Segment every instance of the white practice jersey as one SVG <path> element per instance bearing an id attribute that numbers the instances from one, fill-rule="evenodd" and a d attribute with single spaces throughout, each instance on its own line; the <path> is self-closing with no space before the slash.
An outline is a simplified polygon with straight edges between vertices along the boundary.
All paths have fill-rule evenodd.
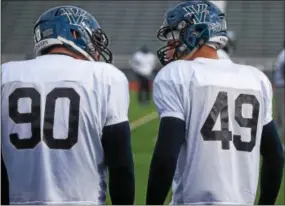
<path id="1" fill-rule="evenodd" d="M 198 58 L 193 61 L 187 61 L 181 60 L 170 63 L 159 72 L 154 81 L 154 100 L 160 117 L 175 117 L 186 121 L 186 133 L 185 142 L 181 148 L 173 183 L 173 191 L 172 204 L 253 204 L 255 199 L 259 174 L 259 162 L 261 135 L 263 126 L 272 120 L 272 91 L 271 84 L 266 76 L 260 71 L 254 67 L 236 64 L 227 59 L 218 60 L 202 58 Z"/>
<path id="2" fill-rule="evenodd" d="M 7 168 L 9 179 L 10 204 L 104 204 L 106 195 L 106 169 L 104 165 L 104 154 L 101 142 L 102 130 L 104 126 L 120 123 L 128 120 L 129 95 L 128 82 L 124 74 L 112 65 L 106 63 L 77 60 L 65 55 L 45 55 L 32 60 L 19 62 L 12 62 L 2 65 L 2 150 L 3 158 Z"/>
<path id="3" fill-rule="evenodd" d="M 226 51 L 222 49 L 218 49 L 220 50 L 217 50 L 217 52 L 219 59 L 230 59 L 230 58 Z"/>

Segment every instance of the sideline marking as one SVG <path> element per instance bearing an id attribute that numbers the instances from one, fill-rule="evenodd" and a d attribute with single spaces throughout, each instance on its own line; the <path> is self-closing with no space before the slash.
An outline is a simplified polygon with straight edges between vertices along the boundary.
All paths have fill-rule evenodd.
<path id="1" fill-rule="evenodd" d="M 158 116 L 157 112 L 152 112 L 148 114 L 130 123 L 130 127 L 131 131 L 145 124 L 146 124 L 155 119 L 159 117 Z"/>

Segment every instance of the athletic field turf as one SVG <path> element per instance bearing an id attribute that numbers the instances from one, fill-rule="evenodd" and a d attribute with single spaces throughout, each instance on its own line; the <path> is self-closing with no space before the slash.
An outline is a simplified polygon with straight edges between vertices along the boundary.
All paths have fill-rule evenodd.
<path id="1" fill-rule="evenodd" d="M 132 146 L 134 158 L 135 168 L 136 193 L 135 200 L 135 204 L 142 205 L 140 204 L 145 204 L 146 189 L 147 183 L 148 178 L 149 166 L 151 159 L 153 149 L 155 144 L 159 121 L 158 120 L 154 105 L 152 104 L 142 107 L 137 102 L 136 94 L 133 90 L 131 93 L 131 100 L 129 114 L 129 119 L 131 123 L 132 135 Z M 285 197 L 284 178 L 283 182 L 276 204 L 285 205 Z M 165 203 L 165 204 L 169 204 L 170 198 L 170 194 Z M 108 196 L 107 203 L 108 204 L 112 203 L 111 202 Z"/>

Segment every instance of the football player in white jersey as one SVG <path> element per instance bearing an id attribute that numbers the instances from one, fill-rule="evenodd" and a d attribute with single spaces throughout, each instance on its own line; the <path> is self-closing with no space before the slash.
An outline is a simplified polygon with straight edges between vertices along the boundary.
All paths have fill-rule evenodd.
<path id="1" fill-rule="evenodd" d="M 236 64 L 228 59 L 219 59 L 216 51 L 227 43 L 225 15 L 209 1 L 185 1 L 175 5 L 166 12 L 163 26 L 158 32 L 158 38 L 168 43 L 158 51 L 158 56 L 162 64 L 166 66 L 160 70 L 154 81 L 154 101 L 160 117 L 159 132 L 151 163 L 147 191 L 146 204 L 163 204 L 170 188 L 172 182 L 172 204 L 254 204 L 258 182 L 260 153 L 263 158 L 261 177 L 261 195 L 258 204 L 273 204 L 278 194 L 283 172 L 284 156 L 281 143 L 272 116 L 272 91 L 271 84 L 265 75 L 254 67 Z"/>
<path id="2" fill-rule="evenodd" d="M 8 176 L 9 196 L 10 204 L 104 204 L 106 197 L 106 171 L 108 168 L 109 180 L 109 188 L 112 204 L 134 204 L 134 171 L 130 140 L 130 129 L 128 119 L 129 95 L 128 81 L 123 73 L 110 64 L 113 55 L 108 48 L 108 38 L 92 15 L 80 8 L 72 6 L 60 6 L 49 10 L 42 14 L 34 26 L 35 50 L 37 58 L 27 61 L 17 61 L 5 63 L 2 68 L 2 163 L 6 168 Z M 98 62 L 101 56 L 106 62 Z"/>

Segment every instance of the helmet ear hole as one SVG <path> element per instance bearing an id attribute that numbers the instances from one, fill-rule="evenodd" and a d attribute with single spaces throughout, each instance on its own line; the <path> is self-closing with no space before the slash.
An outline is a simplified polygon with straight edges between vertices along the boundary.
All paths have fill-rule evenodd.
<path id="1" fill-rule="evenodd" d="M 81 37 L 80 33 L 77 31 L 73 29 L 70 29 L 71 35 L 72 33 L 73 38 L 77 39 Z"/>
<path id="2" fill-rule="evenodd" d="M 198 25 L 196 26 L 196 30 L 198 33 L 202 33 L 205 28 L 205 27 Z"/>

